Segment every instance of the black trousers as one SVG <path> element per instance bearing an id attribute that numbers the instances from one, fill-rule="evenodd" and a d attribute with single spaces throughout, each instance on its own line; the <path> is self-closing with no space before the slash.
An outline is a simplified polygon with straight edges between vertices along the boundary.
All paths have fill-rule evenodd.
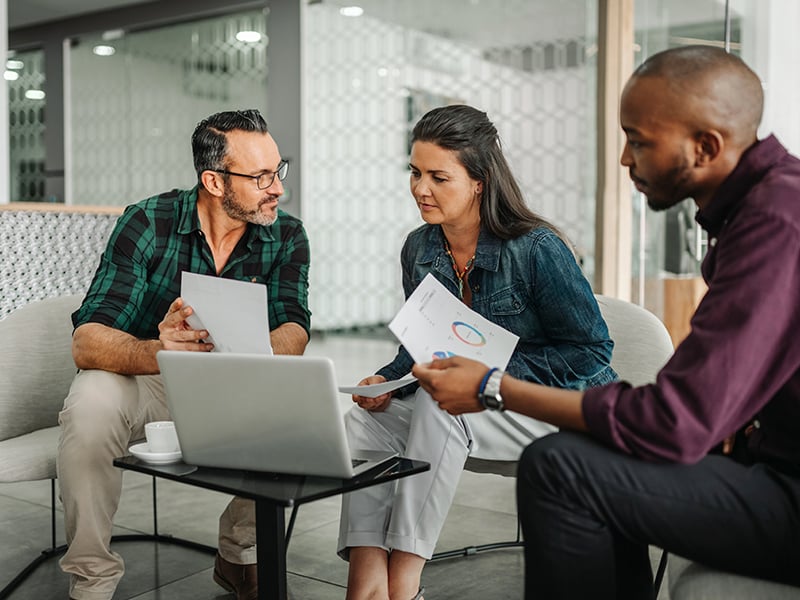
<path id="1" fill-rule="evenodd" d="M 525 599 L 652 599 L 654 594 L 648 550 L 648 543 L 715 568 L 800 586 L 800 479 L 760 463 L 747 467 L 724 455 L 710 455 L 693 465 L 647 463 L 609 448 L 581 434 L 561 432 L 541 438 L 524 450 L 519 465 L 517 497 L 525 544 Z"/>

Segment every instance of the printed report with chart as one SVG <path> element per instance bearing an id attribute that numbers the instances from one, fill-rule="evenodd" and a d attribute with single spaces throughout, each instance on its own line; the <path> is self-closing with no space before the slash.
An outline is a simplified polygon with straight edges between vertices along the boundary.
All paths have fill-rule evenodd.
<path id="1" fill-rule="evenodd" d="M 493 323 L 469 308 L 442 285 L 432 274 L 428 274 L 414 291 L 389 325 L 390 329 L 417 363 L 426 363 L 438 358 L 461 356 L 478 360 L 490 366 L 505 369 L 519 339 L 516 335 Z"/>

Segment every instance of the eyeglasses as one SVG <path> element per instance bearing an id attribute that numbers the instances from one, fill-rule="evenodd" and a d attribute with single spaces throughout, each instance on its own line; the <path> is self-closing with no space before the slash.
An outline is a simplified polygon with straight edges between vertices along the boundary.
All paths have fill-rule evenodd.
<path id="1" fill-rule="evenodd" d="M 253 175 L 238 173 L 226 170 L 214 170 L 214 172 L 235 176 L 243 177 L 255 180 L 257 185 L 258 189 L 266 189 L 272 186 L 276 176 L 281 181 L 285 180 L 288 172 L 289 163 L 282 159 L 277 168 L 274 172 L 268 172 L 257 175 Z"/>

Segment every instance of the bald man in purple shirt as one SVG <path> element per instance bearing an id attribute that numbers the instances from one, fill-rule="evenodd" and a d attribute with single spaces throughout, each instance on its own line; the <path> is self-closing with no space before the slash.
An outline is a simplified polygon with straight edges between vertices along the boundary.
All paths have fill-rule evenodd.
<path id="1" fill-rule="evenodd" d="M 559 426 L 562 432 L 537 440 L 524 451 L 519 463 L 518 502 L 526 546 L 526 598 L 653 598 L 654 591 L 647 547 L 651 544 L 719 569 L 800 586 L 800 321 L 800 160 L 790 155 L 774 137 L 756 139 L 763 106 L 761 80 L 739 58 L 708 46 L 687 46 L 655 54 L 636 70 L 622 93 L 620 120 L 627 139 L 621 161 L 652 209 L 663 210 L 691 197 L 699 208 L 695 219 L 708 231 L 710 249 L 701 267 L 708 289 L 691 322 L 691 332 L 658 375 L 656 383 L 636 388 L 622 381 L 580 392 L 554 389 L 520 381 L 472 360 L 453 358 L 415 367 L 413 373 L 443 409 L 456 415 L 498 405 Z"/>

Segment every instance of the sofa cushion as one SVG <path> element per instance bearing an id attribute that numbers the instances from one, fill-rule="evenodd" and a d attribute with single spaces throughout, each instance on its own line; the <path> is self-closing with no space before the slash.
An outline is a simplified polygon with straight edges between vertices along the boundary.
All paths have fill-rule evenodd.
<path id="1" fill-rule="evenodd" d="M 80 304 L 81 296 L 63 296 L 34 302 L 16 310 L 0 322 L 0 420 L 0 441 L 15 438 L 37 430 L 56 426 L 58 416 L 76 371 L 71 352 L 72 325 L 70 315 Z"/>
<path id="2" fill-rule="evenodd" d="M 0 442 L 0 483 L 9 483 L 19 481 L 29 481 L 56 478 L 56 461 L 58 442 L 60 434 L 60 427 L 56 426 L 40 430 Z"/>

